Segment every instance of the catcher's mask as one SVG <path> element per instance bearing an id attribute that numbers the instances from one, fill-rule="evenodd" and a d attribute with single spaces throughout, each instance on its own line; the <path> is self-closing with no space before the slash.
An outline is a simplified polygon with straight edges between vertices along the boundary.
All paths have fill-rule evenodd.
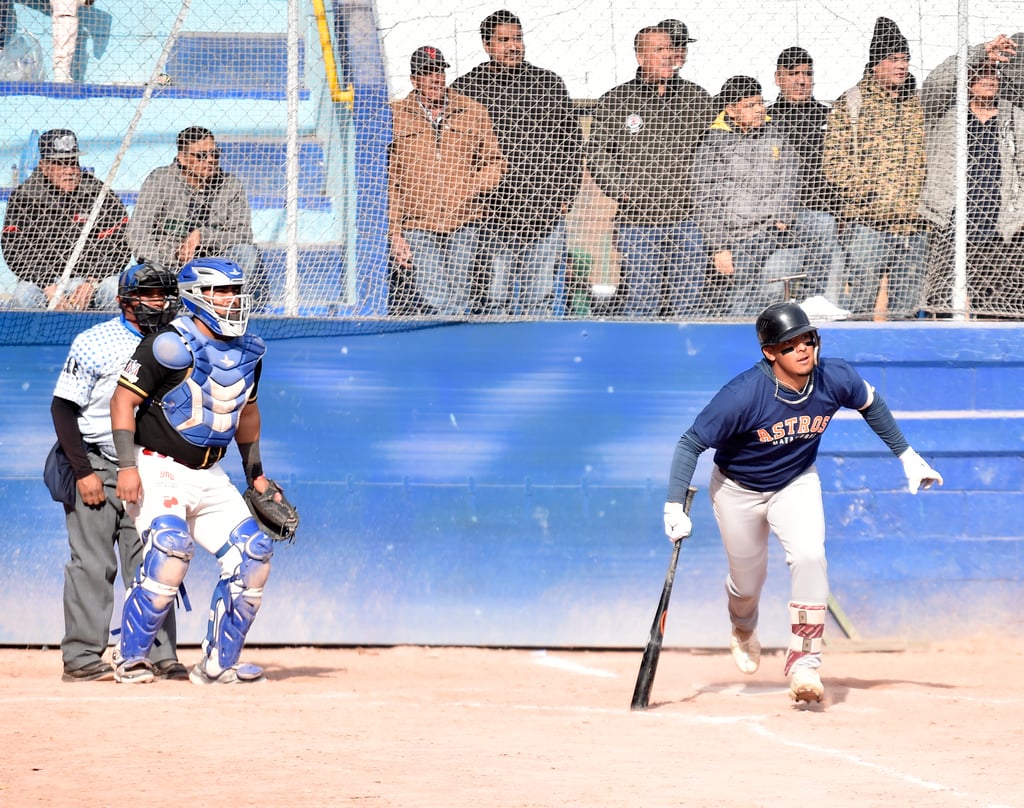
<path id="1" fill-rule="evenodd" d="M 178 273 L 178 284 L 182 300 L 186 308 L 217 335 L 225 337 L 238 337 L 245 333 L 253 302 L 253 296 L 243 291 L 244 278 L 243 271 L 237 263 L 225 258 L 214 257 L 196 259 L 185 264 Z M 228 307 L 214 304 L 213 290 L 226 287 L 233 290 L 233 300 Z"/>
<path id="2" fill-rule="evenodd" d="M 144 261 L 120 273 L 118 288 L 118 297 L 121 308 L 132 312 L 140 330 L 144 335 L 151 333 L 168 324 L 179 312 L 181 303 L 178 288 L 177 278 L 174 272 L 149 262 Z M 155 307 L 141 298 L 148 293 L 163 293 L 163 307 Z"/>

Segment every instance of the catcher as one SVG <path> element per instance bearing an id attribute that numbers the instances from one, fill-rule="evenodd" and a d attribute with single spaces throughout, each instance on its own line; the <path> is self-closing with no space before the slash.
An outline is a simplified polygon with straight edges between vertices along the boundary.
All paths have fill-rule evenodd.
<path id="1" fill-rule="evenodd" d="M 111 402 L 113 437 L 118 459 L 117 493 L 132 514 L 145 546 L 142 562 L 124 602 L 120 645 L 115 657 L 115 681 L 133 683 L 153 681 L 154 673 L 147 656 L 155 635 L 172 608 L 197 544 L 218 558 L 221 578 L 214 591 L 202 656 L 188 677 L 196 684 L 253 683 L 263 678 L 260 666 L 239 663 L 244 641 L 261 605 L 275 539 L 292 539 L 299 517 L 278 486 L 264 475 L 259 450 L 261 419 L 256 399 L 265 346 L 260 337 L 246 333 L 252 297 L 243 292 L 243 272 L 235 262 L 220 258 L 202 258 L 188 263 L 178 272 L 179 292 L 186 311 L 164 328 L 142 341 L 122 372 Z M 243 498 L 219 464 L 232 440 L 238 445 L 249 489 Z"/>

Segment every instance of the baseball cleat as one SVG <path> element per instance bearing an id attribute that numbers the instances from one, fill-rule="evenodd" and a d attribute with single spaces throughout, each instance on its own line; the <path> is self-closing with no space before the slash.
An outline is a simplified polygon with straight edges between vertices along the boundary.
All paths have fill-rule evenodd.
<path id="1" fill-rule="evenodd" d="M 824 687 L 816 670 L 809 668 L 798 668 L 790 675 L 790 698 L 796 702 L 821 702 L 824 694 Z"/>
<path id="2" fill-rule="evenodd" d="M 730 649 L 735 663 L 741 672 L 748 675 L 753 674 L 759 669 L 761 654 L 761 648 L 755 631 L 749 632 L 744 632 L 734 627 L 732 631 Z"/>
<path id="3" fill-rule="evenodd" d="M 252 664 L 242 664 L 221 670 L 217 675 L 208 674 L 206 664 L 208 660 L 204 657 L 195 666 L 189 675 L 190 682 L 199 685 L 224 684 L 247 684 L 264 681 L 263 668 Z"/>
<path id="4" fill-rule="evenodd" d="M 114 670 L 114 678 L 116 682 L 136 684 L 153 682 L 155 678 L 152 662 L 144 658 L 136 658 L 118 662 Z"/>

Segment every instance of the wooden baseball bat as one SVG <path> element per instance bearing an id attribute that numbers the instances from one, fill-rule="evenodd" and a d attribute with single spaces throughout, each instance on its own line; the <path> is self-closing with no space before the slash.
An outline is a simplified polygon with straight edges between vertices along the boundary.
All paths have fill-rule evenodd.
<path id="1" fill-rule="evenodd" d="M 650 632 L 650 636 L 642 658 L 631 703 L 631 710 L 642 710 L 647 708 L 663 642 L 669 601 L 674 580 L 680 550 L 683 540 L 679 539 L 674 542 L 671 558 L 658 605 Z M 683 506 L 685 512 L 689 514 L 697 488 L 690 486 L 687 492 Z"/>

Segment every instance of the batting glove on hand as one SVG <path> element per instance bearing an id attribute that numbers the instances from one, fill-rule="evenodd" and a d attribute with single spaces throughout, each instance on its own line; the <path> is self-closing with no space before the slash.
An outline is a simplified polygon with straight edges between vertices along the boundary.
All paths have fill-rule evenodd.
<path id="1" fill-rule="evenodd" d="M 666 502 L 664 508 L 664 522 L 666 535 L 674 542 L 688 537 L 692 531 L 692 523 L 690 517 L 686 514 L 682 503 L 674 502 Z"/>
<path id="2" fill-rule="evenodd" d="M 910 493 L 916 494 L 919 488 L 927 489 L 931 487 L 933 483 L 943 484 L 943 479 L 939 473 L 929 466 L 927 462 L 917 454 L 913 448 L 908 448 L 899 458 L 902 462 L 905 474 L 908 480 Z"/>

